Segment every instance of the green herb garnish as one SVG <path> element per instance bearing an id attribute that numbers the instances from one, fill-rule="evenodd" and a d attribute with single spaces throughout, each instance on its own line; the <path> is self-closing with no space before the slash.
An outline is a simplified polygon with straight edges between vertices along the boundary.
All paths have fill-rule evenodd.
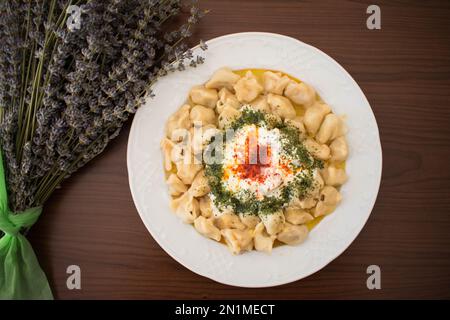
<path id="1" fill-rule="evenodd" d="M 229 125 L 228 129 L 236 131 L 248 125 L 255 125 L 272 129 L 278 129 L 280 133 L 282 148 L 282 155 L 292 160 L 291 165 L 294 170 L 302 169 L 295 177 L 294 179 L 278 190 L 276 194 L 266 196 L 260 200 L 256 200 L 254 194 L 247 190 L 240 190 L 237 194 L 227 190 L 222 180 L 223 176 L 223 168 L 221 163 L 205 164 L 205 173 L 208 179 L 210 185 L 214 203 L 219 209 L 230 208 L 236 213 L 256 215 L 263 214 L 271 214 L 283 208 L 295 197 L 302 198 L 308 195 L 309 191 L 314 187 L 314 182 L 313 173 L 314 169 L 323 167 L 323 162 L 313 157 L 307 150 L 303 144 L 303 138 L 298 128 L 261 111 L 243 107 L 241 116 Z"/>

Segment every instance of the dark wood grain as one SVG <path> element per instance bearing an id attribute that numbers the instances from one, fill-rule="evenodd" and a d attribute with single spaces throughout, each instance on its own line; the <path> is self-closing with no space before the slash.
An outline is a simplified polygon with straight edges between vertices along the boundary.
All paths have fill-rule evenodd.
<path id="1" fill-rule="evenodd" d="M 170 258 L 151 237 L 138 216 L 129 191 L 126 166 L 127 128 L 105 153 L 72 178 L 51 199 L 40 220 L 31 231 L 29 237 L 51 282 L 56 298 L 135 298 L 139 299 L 162 298 L 274 298 L 300 299 L 319 298 L 450 298 L 450 5 L 450 1 L 376 1 L 382 12 L 382 30 L 371 31 L 366 28 L 366 8 L 372 1 L 243 1 L 207 0 L 202 5 L 211 10 L 196 31 L 195 39 L 208 39 L 228 33 L 247 31 L 270 31 L 294 37 L 319 48 L 333 57 L 355 78 L 371 103 L 380 129 L 383 152 L 383 178 L 377 202 L 368 223 L 353 244 L 339 257 L 322 270 L 303 280 L 279 287 L 263 289 L 242 289 L 219 284 L 194 274 Z M 82 270 L 82 290 L 69 291 L 66 287 L 66 266 L 78 264 Z M 380 265 L 382 273 L 382 290 L 366 289 L 366 267 L 372 264 Z"/>

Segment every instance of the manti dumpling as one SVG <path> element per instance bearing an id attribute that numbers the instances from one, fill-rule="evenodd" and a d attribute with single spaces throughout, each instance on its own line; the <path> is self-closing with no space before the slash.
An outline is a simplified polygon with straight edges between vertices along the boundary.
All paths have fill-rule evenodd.
<path id="1" fill-rule="evenodd" d="M 235 89 L 237 99 L 241 102 L 248 103 L 254 100 L 257 96 L 263 92 L 263 87 L 259 83 L 252 72 L 248 71 L 245 76 L 238 81 L 234 86 L 234 91 Z"/>
<path id="2" fill-rule="evenodd" d="M 210 218 L 208 219 L 203 216 L 198 216 L 194 221 L 194 226 L 197 231 L 204 236 L 211 239 L 218 241 L 220 241 L 221 237 L 221 233 L 219 229 L 214 225 L 212 219 Z"/>
<path id="3" fill-rule="evenodd" d="M 214 109 L 209 108 L 201 105 L 196 105 L 191 109 L 190 114 L 190 119 L 192 123 L 196 124 L 200 124 L 204 126 L 210 124 L 215 124 L 216 122 L 216 115 Z"/>
<path id="4" fill-rule="evenodd" d="M 284 212 L 287 223 L 288 222 L 292 224 L 297 225 L 304 224 L 313 220 L 314 218 L 310 213 L 305 210 L 301 208 L 293 207 L 287 207 Z"/>
<path id="5" fill-rule="evenodd" d="M 213 213 L 212 212 L 211 200 L 208 195 L 199 198 L 199 204 L 201 215 L 205 217 L 205 218 L 209 218 L 212 217 Z"/>
<path id="6" fill-rule="evenodd" d="M 296 116 L 296 112 L 291 102 L 285 97 L 278 95 L 269 93 L 267 97 L 267 101 L 270 106 L 273 113 L 273 114 L 277 115 L 282 119 L 294 119 Z"/>
<path id="7" fill-rule="evenodd" d="M 251 229 L 254 229 L 259 222 L 261 221 L 259 217 L 255 215 L 249 214 L 244 214 L 240 213 L 239 216 L 242 223 L 246 226 Z"/>
<path id="8" fill-rule="evenodd" d="M 190 120 L 190 108 L 191 108 L 189 104 L 185 104 L 178 110 L 172 115 L 171 115 L 166 124 L 166 134 L 167 138 L 172 139 L 173 139 L 173 134 L 175 130 L 186 129 L 184 130 L 189 130 L 192 124 Z M 178 142 L 180 140 L 176 141 L 176 139 L 173 141 Z M 180 138 L 179 135 L 178 138 Z"/>
<path id="9" fill-rule="evenodd" d="M 191 128 L 190 133 L 192 141 L 191 140 L 192 148 L 192 153 L 196 154 L 204 150 L 211 140 L 219 131 L 214 124 L 209 124 L 204 126 L 195 126 Z"/>
<path id="10" fill-rule="evenodd" d="M 264 86 L 264 90 L 269 93 L 273 93 L 278 95 L 282 95 L 286 87 L 291 80 L 287 76 L 283 76 L 281 73 L 277 72 L 277 73 L 270 71 L 266 71 L 263 75 Z"/>
<path id="11" fill-rule="evenodd" d="M 233 121 L 241 115 L 241 112 L 233 107 L 225 106 L 223 110 L 220 114 L 218 118 L 219 128 L 223 129 L 233 122 Z"/>
<path id="12" fill-rule="evenodd" d="M 301 198 L 293 198 L 289 204 L 289 207 L 295 207 L 303 209 L 308 209 L 312 208 L 316 205 L 317 201 L 313 196 L 309 195 Z M 323 188 L 323 184 L 322 186 L 318 185 Z M 319 191 L 320 193 L 320 188 Z"/>
<path id="13" fill-rule="evenodd" d="M 323 179 L 318 169 L 315 169 L 313 173 L 313 185 L 311 190 L 309 190 L 308 197 L 312 197 L 315 198 L 317 197 L 324 186 L 325 184 Z"/>
<path id="14" fill-rule="evenodd" d="M 280 210 L 273 213 L 267 214 L 260 214 L 259 216 L 265 227 L 268 234 L 270 235 L 274 235 L 281 231 L 283 229 L 285 221 L 285 217 L 282 210 Z"/>
<path id="15" fill-rule="evenodd" d="M 303 82 L 299 83 L 294 81 L 290 81 L 285 90 L 283 94 L 296 104 L 299 104 L 308 107 L 314 103 L 315 99 L 315 90 L 310 86 Z"/>
<path id="16" fill-rule="evenodd" d="M 219 92 L 219 100 L 216 105 L 216 110 L 218 114 L 220 114 L 226 106 L 231 107 L 235 109 L 239 109 L 240 105 L 240 102 L 238 101 L 236 96 L 226 88 L 222 88 Z"/>
<path id="17" fill-rule="evenodd" d="M 174 143 L 172 140 L 165 138 L 161 141 L 161 148 L 163 152 L 164 158 L 164 169 L 167 171 L 171 171 L 173 165 L 179 162 L 184 160 L 184 155 L 189 154 L 191 146 L 190 136 L 186 136 L 186 139 L 179 143 Z"/>
<path id="18" fill-rule="evenodd" d="M 276 236 L 267 234 L 264 224 L 261 222 L 255 227 L 254 232 L 254 246 L 257 251 L 262 251 L 267 253 L 271 253 L 273 246 L 274 241 L 276 238 Z"/>
<path id="19" fill-rule="evenodd" d="M 270 106 L 269 105 L 267 101 L 267 96 L 265 95 L 260 95 L 254 100 L 250 103 L 253 109 L 264 112 L 268 113 L 271 112 Z"/>
<path id="20" fill-rule="evenodd" d="M 170 195 L 175 196 L 177 196 L 187 191 L 188 189 L 187 187 L 180 179 L 176 174 L 170 174 L 170 175 L 166 181 L 166 182 L 168 186 Z"/>
<path id="21" fill-rule="evenodd" d="M 311 135 L 315 135 L 319 129 L 321 125 L 323 120 L 327 114 L 331 112 L 331 108 L 326 104 L 320 103 L 316 103 L 311 107 L 306 110 L 303 118 L 303 122 L 307 130 Z"/>
<path id="22" fill-rule="evenodd" d="M 188 192 L 189 192 L 195 197 L 201 197 L 205 195 L 210 192 L 210 188 L 208 182 L 203 169 L 197 173 L 190 187 Z"/>
<path id="23" fill-rule="evenodd" d="M 181 180 L 185 184 L 190 185 L 194 179 L 196 175 L 203 167 L 201 164 L 195 163 L 194 157 L 193 155 L 189 153 L 189 154 L 185 156 L 183 160 L 176 162 L 177 174 L 177 175 Z"/>
<path id="24" fill-rule="evenodd" d="M 333 140 L 338 137 L 343 136 L 346 132 L 346 128 L 344 122 L 340 117 L 335 114 L 331 113 L 325 117 L 315 138 L 318 142 L 323 144 Z"/>
<path id="25" fill-rule="evenodd" d="M 190 97 L 193 103 L 197 104 L 211 108 L 215 108 L 216 104 L 218 100 L 218 94 L 216 90 L 214 89 L 208 89 L 202 86 L 197 86 L 193 88 L 192 88 L 190 92 Z"/>
<path id="26" fill-rule="evenodd" d="M 193 223 L 195 219 L 199 216 L 200 212 L 198 200 L 192 196 L 188 191 L 181 196 L 177 198 L 171 200 L 170 206 L 173 212 L 184 222 L 189 224 Z"/>
<path id="27" fill-rule="evenodd" d="M 241 221 L 237 215 L 233 213 L 225 213 L 215 218 L 215 225 L 220 229 L 238 229 L 242 230 L 246 229 L 246 227 Z"/>
<path id="28" fill-rule="evenodd" d="M 230 68 L 225 67 L 220 69 L 219 69 L 215 72 L 214 73 L 211 78 L 205 85 L 206 88 L 211 89 L 219 89 L 223 88 L 232 89 L 234 84 L 240 79 L 240 76 L 234 73 Z"/>
<path id="29" fill-rule="evenodd" d="M 172 168 L 172 154 L 174 146 L 174 142 L 166 138 L 164 138 L 161 142 L 161 148 L 163 152 L 164 162 L 164 168 L 166 171 L 170 171 Z"/>
<path id="30" fill-rule="evenodd" d="M 317 200 L 313 197 L 309 196 L 304 198 L 300 200 L 299 201 L 299 206 L 304 209 L 308 209 L 312 208 L 317 204 Z"/>
<path id="31" fill-rule="evenodd" d="M 331 186 L 325 186 L 320 193 L 319 198 L 319 200 L 316 207 L 314 211 L 314 216 L 316 217 L 328 214 L 332 212 L 340 201 L 341 201 L 342 197 L 338 190 L 335 188 Z"/>
<path id="32" fill-rule="evenodd" d="M 292 126 L 297 128 L 300 132 L 303 136 L 304 135 L 306 134 L 306 130 L 304 125 L 303 122 L 303 118 L 301 117 L 296 117 L 292 119 L 286 119 L 285 122 L 286 123 Z"/>
<path id="33" fill-rule="evenodd" d="M 247 230 L 231 229 L 224 229 L 220 231 L 230 251 L 234 254 L 238 254 L 244 251 L 251 251 L 253 248 L 253 234 L 252 230 L 246 229 Z"/>
<path id="34" fill-rule="evenodd" d="M 286 244 L 291 245 L 296 245 L 302 242 L 306 239 L 309 232 L 308 228 L 304 225 L 293 225 L 289 223 L 285 223 L 283 230 L 277 235 L 277 240 Z"/>
<path id="35" fill-rule="evenodd" d="M 324 180 L 326 185 L 335 186 L 339 186 L 343 184 L 347 181 L 347 176 L 345 170 L 340 168 L 337 168 L 333 166 L 328 167 L 321 170 L 321 174 Z"/>
<path id="36" fill-rule="evenodd" d="M 330 148 L 325 144 L 320 144 L 318 143 L 314 140 L 310 138 L 307 138 L 303 143 L 306 149 L 316 158 L 322 160 L 326 160 L 330 158 Z"/>
<path id="37" fill-rule="evenodd" d="M 348 155 L 348 146 L 346 140 L 344 136 L 337 138 L 330 144 L 331 158 L 332 161 L 344 161 L 347 159 Z"/>

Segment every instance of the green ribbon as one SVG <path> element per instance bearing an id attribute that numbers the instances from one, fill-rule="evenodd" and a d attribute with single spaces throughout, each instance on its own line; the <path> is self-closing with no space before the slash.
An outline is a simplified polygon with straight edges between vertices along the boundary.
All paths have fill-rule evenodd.
<path id="1" fill-rule="evenodd" d="M 6 183 L 1 150 L 0 151 L 0 229 L 5 234 L 0 240 L 0 299 L 53 299 L 52 293 L 50 289 L 48 281 L 38 262 L 35 254 L 29 242 L 20 232 L 22 228 L 31 227 L 37 220 L 42 211 L 42 207 L 31 208 L 21 212 L 14 213 L 9 210 Z"/>

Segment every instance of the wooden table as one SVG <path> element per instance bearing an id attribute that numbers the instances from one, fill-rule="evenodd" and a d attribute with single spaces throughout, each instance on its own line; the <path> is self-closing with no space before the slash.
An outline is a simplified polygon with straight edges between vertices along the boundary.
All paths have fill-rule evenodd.
<path id="1" fill-rule="evenodd" d="M 168 298 L 206 299 L 213 298 L 263 298 L 267 299 L 354 298 L 450 298 L 450 5 L 450 1 L 375 1 L 381 8 L 382 30 L 368 30 L 366 26 L 366 9 L 373 1 L 274 1 L 247 1 L 203 0 L 203 6 L 211 11 L 196 30 L 195 39 L 208 39 L 225 34 L 246 31 L 268 31 L 292 36 L 321 49 L 339 62 L 358 82 L 371 104 L 379 125 L 383 150 L 383 177 L 377 202 L 368 222 L 354 243 L 339 257 L 322 270 L 303 280 L 279 287 L 262 289 L 242 289 L 219 284 L 195 274 L 181 266 L 166 254 L 151 237 L 138 216 L 129 191 L 126 164 L 128 126 L 105 153 L 72 178 L 51 198 L 43 216 L 30 233 L 29 237 L 48 276 L 56 298 L 69 299 L 135 298 L 139 299 Z M 66 267 L 73 264 L 80 265 L 82 273 L 82 289 L 69 291 L 66 286 Z M 373 264 L 381 266 L 382 290 L 368 290 L 366 286 L 366 267 Z"/>

